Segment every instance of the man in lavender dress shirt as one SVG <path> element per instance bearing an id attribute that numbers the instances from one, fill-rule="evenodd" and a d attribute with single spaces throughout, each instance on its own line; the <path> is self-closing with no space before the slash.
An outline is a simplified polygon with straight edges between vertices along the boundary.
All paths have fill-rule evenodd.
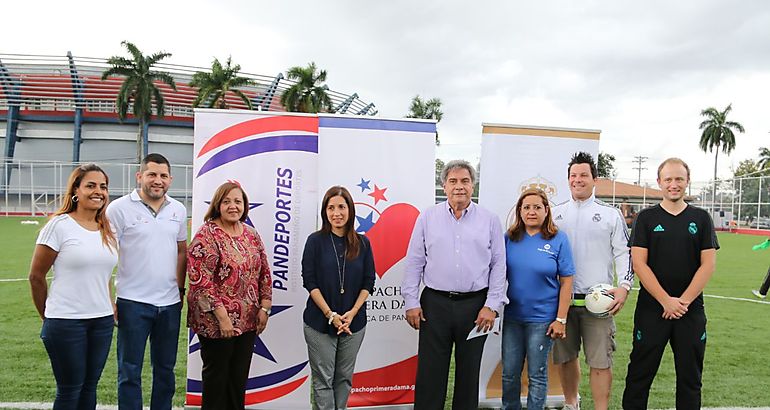
<path id="1" fill-rule="evenodd" d="M 491 328 L 498 313 L 507 302 L 506 289 L 504 234 L 499 218 L 489 211 L 471 202 L 475 181 L 475 170 L 467 161 L 455 160 L 446 164 L 440 175 L 447 201 L 428 208 L 417 219 L 407 253 L 405 274 L 402 286 L 407 321 L 412 328 L 419 330 L 418 361 L 415 394 L 415 409 L 444 409 L 451 353 L 454 344 L 455 354 L 455 383 L 452 409 L 474 409 L 478 407 L 479 370 L 486 336 L 465 340 L 474 326 L 484 330 Z M 421 281 L 425 287 L 420 297 L 419 293 Z"/>

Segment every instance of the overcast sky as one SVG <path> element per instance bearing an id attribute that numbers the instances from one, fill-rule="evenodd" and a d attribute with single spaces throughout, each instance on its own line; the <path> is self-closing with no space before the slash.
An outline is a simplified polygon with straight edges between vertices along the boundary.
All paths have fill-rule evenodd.
<path id="1" fill-rule="evenodd" d="M 382 117 L 403 117 L 414 94 L 443 100 L 444 120 L 438 125 L 442 142 L 437 154 L 441 159 L 463 158 L 479 162 L 481 122 L 601 129 L 600 150 L 615 155 L 619 179 L 636 180 L 633 158 L 638 155 L 649 157 L 642 179 L 653 180 L 658 162 L 670 156 L 680 156 L 691 165 L 694 180 L 706 181 L 713 176 L 713 154 L 698 150 L 700 111 L 712 105 L 720 110 L 733 103 L 732 120 L 742 123 L 747 132 L 737 136 L 737 148 L 729 157 L 720 155 L 719 175 L 726 178 L 742 159 L 758 157 L 758 147 L 770 147 L 770 2 L 764 1 L 504 1 L 303 1 L 240 2 L 195 0 L 182 2 L 27 1 L 4 4 L 2 53 L 48 54 L 105 57 L 123 53 L 119 43 L 127 39 L 147 53 L 163 50 L 174 53 L 167 62 L 207 67 L 214 56 L 224 60 L 230 54 L 244 72 L 274 75 L 289 67 L 314 62 L 328 72 L 328 86 L 347 95 L 356 91 L 365 102 L 374 102 Z"/>

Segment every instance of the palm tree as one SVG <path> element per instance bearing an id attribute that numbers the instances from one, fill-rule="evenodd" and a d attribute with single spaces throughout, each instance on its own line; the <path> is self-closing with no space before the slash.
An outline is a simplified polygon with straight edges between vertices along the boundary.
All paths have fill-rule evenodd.
<path id="1" fill-rule="evenodd" d="M 409 111 L 405 118 L 415 118 L 436 120 L 438 123 L 443 117 L 443 113 L 441 109 L 442 103 L 439 98 L 432 98 L 424 101 L 418 94 L 412 99 Z M 437 131 L 436 136 L 436 145 L 441 145 Z"/>
<path id="2" fill-rule="evenodd" d="M 323 84 L 326 80 L 327 74 L 326 70 L 317 71 L 316 63 L 312 62 L 305 67 L 298 66 L 292 67 L 287 71 L 287 79 L 297 82 L 287 89 L 281 96 L 280 101 L 287 111 L 296 112 L 317 113 L 323 111 L 332 111 L 332 103 L 327 91 L 329 87 Z"/>
<path id="3" fill-rule="evenodd" d="M 760 153 L 759 156 L 759 160 L 757 164 L 759 168 L 763 170 L 769 168 L 770 168 L 770 149 L 763 147 L 759 149 Z"/>
<path id="4" fill-rule="evenodd" d="M 149 122 L 153 113 L 153 101 L 158 117 L 163 117 L 165 111 L 163 95 L 155 83 L 159 81 L 166 84 L 176 91 L 176 86 L 173 78 L 168 73 L 152 70 L 153 66 L 161 60 L 172 55 L 171 53 L 163 52 L 158 52 L 146 57 L 134 44 L 127 41 L 120 42 L 131 54 L 131 59 L 120 56 L 112 56 L 106 61 L 111 67 L 102 73 L 102 81 L 113 75 L 125 77 L 116 99 L 117 112 L 121 121 L 126 118 L 130 106 L 133 102 L 133 115 L 139 120 L 139 132 L 137 136 L 137 163 L 147 154 L 147 143 L 146 126 Z"/>
<path id="5" fill-rule="evenodd" d="M 702 111 L 700 115 L 708 118 L 700 124 L 699 129 L 703 130 L 699 143 L 700 148 L 705 152 L 710 151 L 715 151 L 714 184 L 714 189 L 713 194 L 716 198 L 717 182 L 717 167 L 719 148 L 721 147 L 723 152 L 728 155 L 734 149 L 736 144 L 735 137 L 733 130 L 736 130 L 742 133 L 745 132 L 744 127 L 739 123 L 731 121 L 727 121 L 727 115 L 732 109 L 730 104 L 721 112 L 712 106 Z"/>
<path id="6" fill-rule="evenodd" d="M 196 72 L 188 85 L 198 88 L 198 94 L 192 105 L 195 107 L 203 106 L 209 108 L 229 109 L 226 99 L 227 93 L 231 92 L 240 98 L 246 105 L 250 109 L 254 109 L 251 100 L 241 91 L 235 88 L 252 85 L 253 81 L 245 77 L 237 76 L 241 68 L 237 63 L 234 67 L 231 63 L 231 57 L 228 57 L 224 68 L 216 57 L 212 63 L 211 72 Z"/>

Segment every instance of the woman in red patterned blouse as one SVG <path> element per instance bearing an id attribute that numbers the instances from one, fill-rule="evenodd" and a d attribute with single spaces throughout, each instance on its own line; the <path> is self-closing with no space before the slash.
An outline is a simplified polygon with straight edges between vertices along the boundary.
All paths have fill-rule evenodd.
<path id="1" fill-rule="evenodd" d="M 263 243 L 257 232 L 243 223 L 247 217 L 246 206 L 248 202 L 246 194 L 237 183 L 227 182 L 218 188 L 204 217 L 205 224 L 199 229 L 188 248 L 187 272 L 190 283 L 188 298 L 188 325 L 198 336 L 201 344 L 202 374 L 202 409 L 244 409 L 244 390 L 249 370 L 255 337 L 265 329 L 271 308 L 272 294 L 270 270 Z"/>

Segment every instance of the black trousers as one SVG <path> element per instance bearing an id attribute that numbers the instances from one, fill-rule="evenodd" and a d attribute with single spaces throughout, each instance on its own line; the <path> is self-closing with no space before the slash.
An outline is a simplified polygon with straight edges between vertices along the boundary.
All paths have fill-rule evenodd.
<path id="1" fill-rule="evenodd" d="M 759 293 L 766 296 L 768 292 L 769 289 L 770 291 L 770 268 L 769 268 L 761 286 L 759 289 Z"/>
<path id="2" fill-rule="evenodd" d="M 661 307 L 651 308 L 637 304 L 634 317 L 633 344 L 622 402 L 623 408 L 627 410 L 646 409 L 650 388 L 657 372 L 666 344 L 670 344 L 673 353 L 676 376 L 676 410 L 701 409 L 701 384 L 706 341 L 706 316 L 703 308 L 691 308 L 681 319 L 663 320 Z"/>
<path id="3" fill-rule="evenodd" d="M 486 293 L 481 293 L 465 299 L 452 299 L 426 287 L 421 297 L 421 307 L 426 321 L 421 322 L 419 333 L 418 361 L 415 391 L 415 410 L 444 409 L 451 355 L 453 346 L 455 350 L 455 371 L 453 409 L 477 409 L 479 393 L 479 374 L 482 355 L 486 336 L 479 337 L 466 341 L 468 334 L 475 325 L 474 322 L 486 299 Z"/>
<path id="4" fill-rule="evenodd" d="M 199 336 L 201 347 L 200 352 L 203 364 L 202 369 L 202 410 L 244 410 L 245 386 L 248 376 L 256 333 L 254 330 L 238 336 L 227 339 L 212 339 Z"/>

